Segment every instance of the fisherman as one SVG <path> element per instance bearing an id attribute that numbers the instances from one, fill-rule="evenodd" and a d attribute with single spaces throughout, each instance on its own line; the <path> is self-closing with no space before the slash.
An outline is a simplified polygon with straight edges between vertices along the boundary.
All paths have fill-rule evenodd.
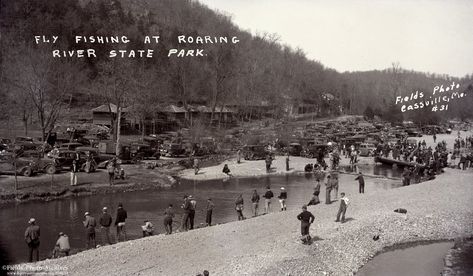
<path id="1" fill-rule="evenodd" d="M 278 196 L 281 208 L 281 211 L 283 211 L 287 210 L 286 199 L 287 201 L 287 193 L 284 187 L 281 187 L 280 195 Z"/>
<path id="2" fill-rule="evenodd" d="M 334 172 L 331 175 L 331 189 L 333 190 L 334 194 L 334 198 L 337 199 L 338 197 L 338 190 L 339 186 L 338 173 Z"/>
<path id="3" fill-rule="evenodd" d="M 89 212 L 85 212 L 84 217 L 85 215 L 85 221 L 83 221 L 83 224 L 86 229 L 86 235 L 87 239 L 86 248 L 89 249 L 92 245 L 94 249 L 96 247 L 95 232 L 95 228 L 97 224 L 95 218 L 91 216 Z"/>
<path id="4" fill-rule="evenodd" d="M 253 217 L 256 217 L 258 214 L 258 210 L 260 198 L 259 193 L 258 195 L 256 188 L 253 192 L 251 199 L 253 210 Z"/>
<path id="5" fill-rule="evenodd" d="M 152 236 L 154 233 L 154 229 L 153 225 L 149 220 L 145 220 L 144 222 L 145 224 L 141 226 L 142 230 L 143 237 L 150 236 Z"/>
<path id="6" fill-rule="evenodd" d="M 77 179 L 78 165 L 79 165 L 77 160 L 74 159 L 72 163 L 71 169 L 70 180 L 70 185 L 73 186 L 77 185 Z"/>
<path id="7" fill-rule="evenodd" d="M 266 172 L 269 173 L 270 173 L 271 169 L 272 158 L 271 155 L 268 154 L 266 157 L 265 161 L 266 167 Z"/>
<path id="8" fill-rule="evenodd" d="M 29 262 L 33 262 L 33 256 L 37 257 L 36 258 L 36 261 L 39 261 L 39 257 L 40 233 L 40 228 L 37 224 L 36 226 L 36 222 L 35 218 L 30 218 L 28 222 L 29 225 L 26 230 L 24 236 L 29 249 L 29 259 L 28 257 Z"/>
<path id="9" fill-rule="evenodd" d="M 237 154 L 237 163 L 240 164 L 241 162 L 241 149 L 238 149 Z"/>
<path id="10" fill-rule="evenodd" d="M 289 155 L 290 157 L 289 151 L 286 155 L 286 171 L 289 171 L 290 170 L 289 161 L 290 163 Z"/>
<path id="11" fill-rule="evenodd" d="M 56 241 L 55 247 L 53 251 L 53 258 L 58 258 L 60 254 L 64 254 L 65 256 L 69 256 L 70 249 L 70 245 L 69 238 L 67 235 L 62 232 L 60 232 L 58 238 L 57 243 Z"/>
<path id="12" fill-rule="evenodd" d="M 117 242 L 121 241 L 120 240 L 120 237 L 123 236 L 123 240 L 126 241 L 127 239 L 126 235 L 125 222 L 127 218 L 127 213 L 125 209 L 123 208 L 123 204 L 119 202 L 118 207 L 115 222 L 115 224 L 117 232 Z"/>
<path id="13" fill-rule="evenodd" d="M 206 226 L 211 226 L 212 224 L 212 218 L 214 206 L 215 206 L 211 198 L 209 198 L 207 199 L 206 216 Z"/>
<path id="14" fill-rule="evenodd" d="M 325 183 L 326 187 L 326 197 L 325 204 L 331 204 L 331 200 L 330 195 L 332 187 L 331 186 L 332 182 L 330 173 L 327 177 L 326 184 Z"/>
<path id="15" fill-rule="evenodd" d="M 313 214 L 311 212 L 307 211 L 307 206 L 303 204 L 302 209 L 302 213 L 300 213 L 297 217 L 297 219 L 301 221 L 301 228 L 302 242 L 305 244 L 310 244 L 311 240 L 311 237 L 309 232 L 310 228 L 310 225 L 314 222 L 315 218 Z"/>
<path id="16" fill-rule="evenodd" d="M 191 196 L 193 195 L 189 195 L 189 215 L 188 219 L 189 223 L 189 228 L 190 230 L 194 229 L 194 223 L 196 208 L 196 200 Z"/>
<path id="17" fill-rule="evenodd" d="M 357 180 L 358 180 L 359 186 L 359 193 L 364 193 L 364 189 L 365 183 L 363 175 L 361 171 L 360 171 L 358 176 L 354 179 Z"/>
<path id="18" fill-rule="evenodd" d="M 244 220 L 245 218 L 242 212 L 243 212 L 244 205 L 244 201 L 242 195 L 240 193 L 235 202 L 235 208 L 237 212 L 238 216 L 238 220 Z"/>
<path id="19" fill-rule="evenodd" d="M 183 218 L 182 216 L 181 229 L 182 231 L 186 231 L 190 228 L 188 227 L 190 208 L 190 200 L 188 195 L 185 195 L 183 199 L 183 204 L 181 207 L 184 211 Z"/>
<path id="20" fill-rule="evenodd" d="M 112 223 L 112 218 L 110 214 L 108 214 L 108 208 L 103 206 L 102 213 L 99 219 L 99 223 L 101 227 L 102 239 L 102 243 L 105 244 L 111 244 L 110 231 L 110 227 Z"/>
<path id="21" fill-rule="evenodd" d="M 231 174 L 231 172 L 227 164 L 224 164 L 224 166 L 222 172 L 229 176 L 233 176 Z"/>
<path id="22" fill-rule="evenodd" d="M 195 157 L 194 156 L 193 165 L 195 175 L 199 175 L 198 174 L 200 168 L 199 167 L 199 159 Z"/>
<path id="23" fill-rule="evenodd" d="M 349 203 L 349 199 L 346 197 L 344 192 L 342 192 L 341 195 L 343 197 L 341 197 L 339 210 L 337 214 L 337 217 L 335 222 L 340 222 L 340 214 L 341 216 L 341 222 L 344 223 L 345 221 L 345 214 Z"/>
<path id="24" fill-rule="evenodd" d="M 168 207 L 164 212 L 164 224 L 166 232 L 167 235 L 172 234 L 172 225 L 174 216 L 173 205 L 171 204 L 170 203 Z"/>
<path id="25" fill-rule="evenodd" d="M 108 162 L 107 167 L 107 171 L 109 175 L 109 183 L 111 187 L 114 184 L 115 174 L 116 158 L 114 157 Z"/>
<path id="26" fill-rule="evenodd" d="M 271 200 L 274 195 L 270 188 L 271 187 L 267 187 L 267 191 L 266 192 L 263 196 L 265 199 L 265 213 L 268 214 L 270 212 L 271 208 Z"/>

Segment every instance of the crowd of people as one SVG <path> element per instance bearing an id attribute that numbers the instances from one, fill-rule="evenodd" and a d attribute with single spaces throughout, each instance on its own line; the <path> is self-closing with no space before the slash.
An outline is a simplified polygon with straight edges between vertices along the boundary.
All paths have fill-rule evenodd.
<path id="1" fill-rule="evenodd" d="M 411 181 L 419 182 L 423 176 L 431 177 L 438 173 L 447 166 L 465 169 L 472 166 L 471 153 L 473 146 L 473 136 L 463 138 L 459 136 L 455 141 L 453 152 L 448 150 L 445 140 L 438 142 L 434 148 L 428 147 L 425 140 L 415 144 L 409 143 L 405 140 L 394 145 L 382 145 L 377 148 L 376 154 L 390 156 L 394 159 L 407 161 L 416 164 L 413 166 L 406 166 L 402 174 L 402 185 L 410 185 Z M 340 193 L 340 198 L 338 200 L 339 176 L 338 168 L 341 155 L 350 158 L 350 162 L 357 163 L 357 153 L 355 149 L 339 151 L 337 147 L 333 147 L 329 155 L 330 166 L 325 163 L 324 159 L 313 164 L 307 164 L 303 170 L 313 175 L 315 182 L 313 194 L 309 202 L 302 206 L 302 212 L 296 218 L 301 221 L 301 227 L 302 243 L 311 244 L 311 238 L 309 228 L 316 218 L 307 210 L 307 206 L 320 204 L 321 185 L 325 184 L 325 204 L 331 204 L 334 198 L 340 202 L 335 222 L 346 222 L 345 216 L 350 202 L 344 191 Z M 97 227 L 100 229 L 102 245 L 112 244 L 112 236 L 110 231 L 113 221 L 107 207 L 103 207 L 101 215 L 97 221 L 89 211 L 85 212 L 83 224 L 86 235 L 86 249 L 97 247 L 96 236 Z M 191 195 L 184 195 L 181 207 L 183 212 L 179 231 L 188 231 L 194 229 L 197 204 L 196 199 Z M 251 205 L 251 217 L 260 216 L 260 200 L 264 200 L 263 215 L 271 212 L 273 199 L 275 195 L 269 185 L 261 196 L 255 188 L 249 198 Z M 29 225 L 25 232 L 25 240 L 29 249 L 29 261 L 39 260 L 40 229 L 35 219 L 32 218 L 28 221 Z M 116 242 L 127 241 L 126 227 L 127 213 L 120 202 L 117 209 L 114 225 L 116 229 Z M 68 236 L 64 232 L 60 232 L 54 247 L 52 256 L 57 257 L 63 255 L 68 256 L 71 250 Z M 163 222 L 166 234 L 172 234 L 175 220 L 175 211 L 173 205 L 169 204 L 165 210 Z M 244 194 L 238 194 L 234 202 L 237 220 L 246 220 Z M 205 206 L 205 226 L 211 226 L 213 222 L 212 218 L 215 209 L 215 205 L 212 199 L 208 198 Z M 281 212 L 287 210 L 288 193 L 285 187 L 280 187 L 278 198 Z M 145 220 L 141 228 L 144 237 L 155 235 L 154 227 L 150 220 Z M 360 195 L 365 193 L 365 181 L 364 176 L 360 171 L 353 181 L 357 181 Z M 267 171 L 271 169 L 272 159 L 269 155 L 265 162 Z M 226 163 L 222 171 L 228 175 L 232 175 Z M 286 155 L 286 168 L 289 169 L 289 155 Z M 199 170 L 199 165 L 196 161 L 194 168 L 197 174 Z M 454 163 L 456 158 L 459 158 L 458 164 Z M 240 163 L 239 156 L 236 163 Z M 112 163 L 111 167 L 117 165 Z M 471 150 L 468 154 L 466 150 Z"/>

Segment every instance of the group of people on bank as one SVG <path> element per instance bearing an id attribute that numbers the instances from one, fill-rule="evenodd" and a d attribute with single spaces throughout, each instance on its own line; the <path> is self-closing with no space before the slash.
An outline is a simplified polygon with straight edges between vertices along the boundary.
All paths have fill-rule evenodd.
<path id="1" fill-rule="evenodd" d="M 102 212 L 98 220 L 88 211 L 84 213 L 83 227 L 85 228 L 86 244 L 87 249 L 97 247 L 96 237 L 97 227 L 102 235 L 102 245 L 112 244 L 111 232 L 112 222 L 113 222 L 112 217 L 109 213 L 107 207 L 103 207 Z M 30 263 L 35 259 L 39 261 L 40 232 L 40 228 L 35 218 L 30 218 L 28 222 L 29 225 L 25 231 L 24 238 L 29 250 L 28 259 Z M 113 225 L 116 227 L 116 238 L 117 242 L 127 240 L 125 224 L 127 217 L 127 213 L 120 202 L 117 209 L 115 221 Z M 64 232 L 60 232 L 52 253 L 52 257 L 55 258 L 61 256 L 69 256 L 71 248 L 68 236 Z"/>

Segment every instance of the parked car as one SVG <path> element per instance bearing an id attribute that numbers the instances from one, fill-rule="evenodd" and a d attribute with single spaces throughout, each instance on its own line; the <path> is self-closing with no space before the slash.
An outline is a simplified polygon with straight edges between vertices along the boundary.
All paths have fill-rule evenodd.
<path id="1" fill-rule="evenodd" d="M 176 143 L 165 142 L 162 146 L 161 151 L 160 149 L 161 155 L 162 155 L 170 157 L 176 157 L 184 155 L 186 153 L 186 149 L 184 148 L 182 144 Z"/>
<path id="2" fill-rule="evenodd" d="M 303 149 L 302 145 L 299 143 L 290 143 L 287 148 L 287 152 L 292 156 L 300 156 Z"/>
<path id="3" fill-rule="evenodd" d="M 31 166 L 33 174 L 39 172 L 43 173 L 52 174 L 56 173 L 57 169 L 55 162 L 49 158 L 44 156 L 43 152 L 40 150 L 29 150 L 21 152 L 21 154 L 17 155 L 18 157 L 23 159 L 24 160 L 28 160 L 31 162 L 32 166 Z"/>
<path id="4" fill-rule="evenodd" d="M 21 136 L 19 136 L 15 138 L 15 144 L 18 143 L 24 142 L 28 142 L 33 143 L 34 141 L 35 140 L 31 137 Z"/>
<path id="5" fill-rule="evenodd" d="M 153 149 L 149 144 L 139 143 L 132 143 L 130 146 L 130 155 L 133 161 L 139 161 L 148 158 L 154 158 L 158 159 L 160 158 L 160 154 L 159 150 Z"/>
<path id="6" fill-rule="evenodd" d="M 359 155 L 362 156 L 373 156 L 376 149 L 376 147 L 374 144 L 370 143 L 361 143 L 358 149 L 359 151 Z"/>
<path id="7" fill-rule="evenodd" d="M 78 147 L 84 146 L 83 144 L 76 142 L 73 142 L 69 143 L 64 143 L 59 146 L 60 151 L 61 149 L 66 150 L 74 150 Z"/>
<path id="8" fill-rule="evenodd" d="M 77 153 L 74 151 L 70 150 L 60 149 L 58 154 L 50 157 L 50 160 L 52 160 L 55 162 L 57 170 L 62 170 L 69 169 L 72 167 L 73 161 L 76 157 Z M 81 166 L 84 161 L 85 163 L 85 160 L 80 160 L 78 165 Z"/>
<path id="9" fill-rule="evenodd" d="M 28 177 L 32 176 L 34 171 L 34 164 L 31 160 L 23 158 L 17 158 L 16 161 L 16 167 L 15 164 L 14 155 L 10 153 L 8 153 L 0 155 L 0 174 L 15 174 L 15 166 L 16 168 L 16 173 L 20 175 L 22 175 Z"/>
<path id="10" fill-rule="evenodd" d="M 308 144 L 301 153 L 301 156 L 309 158 L 312 158 L 317 157 L 320 151 L 322 152 L 324 156 L 328 153 L 329 146 L 325 144 Z"/>
<path id="11" fill-rule="evenodd" d="M 422 133 L 419 130 L 415 129 L 406 129 L 406 134 L 407 132 L 408 137 L 422 137 Z"/>
<path id="12" fill-rule="evenodd" d="M 264 160 L 269 153 L 270 153 L 265 145 L 248 145 L 242 148 L 244 149 L 242 150 L 244 159 L 247 160 Z"/>

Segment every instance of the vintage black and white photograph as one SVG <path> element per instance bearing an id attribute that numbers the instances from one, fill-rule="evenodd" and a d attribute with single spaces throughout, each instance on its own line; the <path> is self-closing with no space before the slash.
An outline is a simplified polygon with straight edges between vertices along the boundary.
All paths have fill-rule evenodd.
<path id="1" fill-rule="evenodd" d="M 0 0 L 0 275 L 162 275 L 166 276 L 243 275 L 268 276 L 331 275 L 392 276 L 473 275 L 473 1 L 467 0 L 24 0 Z"/>

